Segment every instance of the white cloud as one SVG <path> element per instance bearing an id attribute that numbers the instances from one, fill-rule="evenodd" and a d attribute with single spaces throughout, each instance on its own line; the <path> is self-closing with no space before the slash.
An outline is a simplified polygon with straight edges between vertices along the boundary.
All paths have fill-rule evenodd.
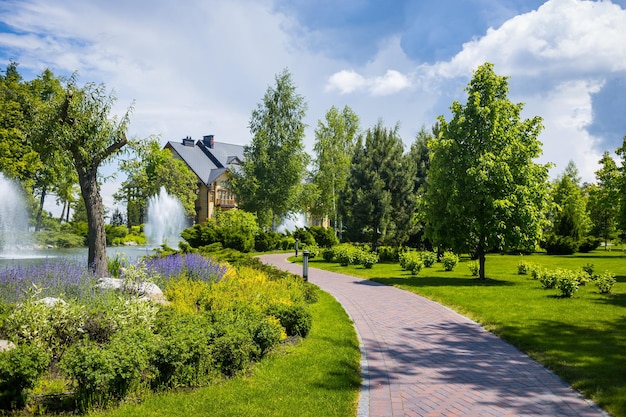
<path id="1" fill-rule="evenodd" d="M 395 93 L 406 89 L 411 86 L 411 82 L 408 77 L 397 71 L 393 70 L 388 70 L 384 76 L 374 78 L 370 89 L 373 95 L 386 95 Z"/>
<path id="2" fill-rule="evenodd" d="M 327 91 L 337 91 L 342 94 L 348 94 L 366 87 L 370 83 L 363 76 L 352 70 L 342 70 L 330 76 L 325 89 Z"/>

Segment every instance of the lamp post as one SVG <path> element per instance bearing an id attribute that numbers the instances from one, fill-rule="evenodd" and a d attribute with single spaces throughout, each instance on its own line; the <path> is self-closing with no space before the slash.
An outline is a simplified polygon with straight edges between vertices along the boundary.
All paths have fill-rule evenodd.
<path id="1" fill-rule="evenodd" d="M 296 238 L 295 243 L 295 254 L 296 258 L 298 256 L 298 252 L 299 240 L 300 239 Z"/>
<path id="2" fill-rule="evenodd" d="M 308 280 L 308 269 L 309 251 L 307 250 L 303 250 L 303 277 L 305 282 L 309 281 Z"/>

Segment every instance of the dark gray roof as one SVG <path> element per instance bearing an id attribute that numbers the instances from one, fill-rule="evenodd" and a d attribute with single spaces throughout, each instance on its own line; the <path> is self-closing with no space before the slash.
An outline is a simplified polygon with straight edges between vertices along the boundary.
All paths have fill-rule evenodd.
<path id="1" fill-rule="evenodd" d="M 218 142 L 214 142 L 213 148 L 209 148 L 202 141 L 198 141 L 192 146 L 186 146 L 180 142 L 169 141 L 166 146 L 170 146 L 198 177 L 207 186 L 213 183 L 221 174 L 230 169 L 232 163 L 237 163 L 237 160 L 243 161 L 244 146 Z"/>

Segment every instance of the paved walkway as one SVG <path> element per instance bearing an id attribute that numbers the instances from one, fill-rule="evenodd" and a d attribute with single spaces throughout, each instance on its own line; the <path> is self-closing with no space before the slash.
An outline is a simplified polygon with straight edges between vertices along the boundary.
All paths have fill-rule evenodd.
<path id="1" fill-rule="evenodd" d="M 607 416 L 592 403 L 585 400 L 558 377 L 515 348 L 485 330 L 474 322 L 437 303 L 403 290 L 346 275 L 310 268 L 308 280 L 333 295 L 350 315 L 360 336 L 365 360 L 362 364 L 363 384 L 358 417 L 419 416 Z M 260 256 L 264 262 L 301 275 L 303 266 L 286 262 L 284 254 Z"/>

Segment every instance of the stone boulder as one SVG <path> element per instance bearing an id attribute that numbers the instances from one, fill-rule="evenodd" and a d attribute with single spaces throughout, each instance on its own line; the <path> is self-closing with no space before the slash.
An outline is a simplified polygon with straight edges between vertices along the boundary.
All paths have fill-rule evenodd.
<path id="1" fill-rule="evenodd" d="M 10 350 L 15 348 L 16 347 L 14 343 L 10 341 L 6 340 L 0 340 L 0 352 L 2 352 Z"/>
<path id="2" fill-rule="evenodd" d="M 132 284 L 132 288 L 130 288 L 125 284 L 123 279 L 115 278 L 100 278 L 97 283 L 97 287 L 105 289 L 109 289 L 128 292 L 129 293 L 136 294 L 140 299 L 166 305 L 167 301 L 161 289 L 155 284 L 151 282 L 144 282 L 137 284 Z"/>

